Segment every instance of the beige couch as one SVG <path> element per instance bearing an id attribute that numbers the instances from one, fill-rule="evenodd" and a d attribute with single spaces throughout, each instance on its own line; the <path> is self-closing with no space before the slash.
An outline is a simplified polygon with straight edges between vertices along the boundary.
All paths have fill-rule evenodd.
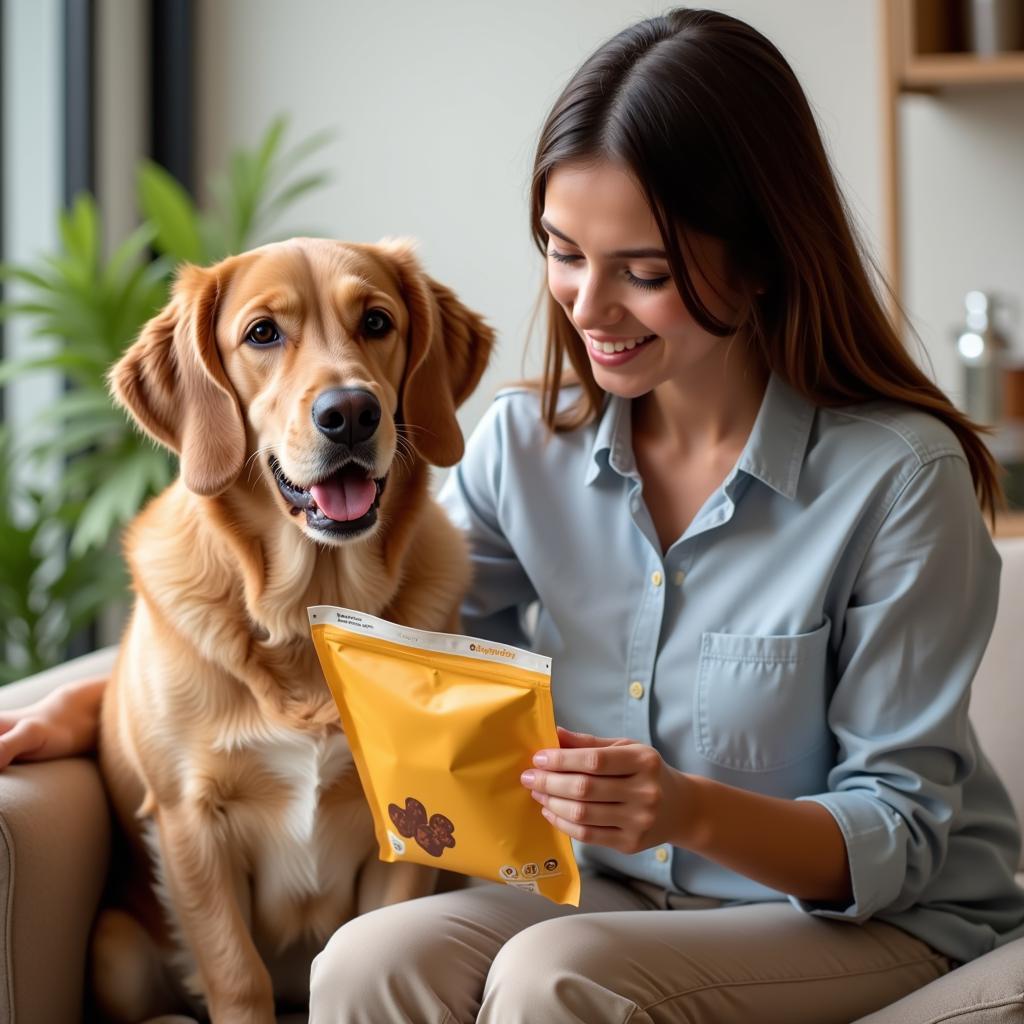
<path id="1" fill-rule="evenodd" d="M 94 762 L 85 758 L 14 766 L 0 775 L 0 1024 L 68 1024 L 82 1020 L 88 935 L 103 884 L 110 844 L 108 811 Z M 1013 794 L 1019 817 L 1024 815 L 1024 537 L 999 541 L 1004 563 L 1000 609 L 992 640 L 975 683 L 971 714 L 984 747 Z M 865 1018 L 860 1024 L 1007 1024 L 1024 1022 L 1024 938 L 969 963 L 891 1007 Z M 109 649 L 76 660 L 44 674 L 0 690 L 0 707 L 21 706 L 69 679 L 108 671 L 114 652 Z"/>

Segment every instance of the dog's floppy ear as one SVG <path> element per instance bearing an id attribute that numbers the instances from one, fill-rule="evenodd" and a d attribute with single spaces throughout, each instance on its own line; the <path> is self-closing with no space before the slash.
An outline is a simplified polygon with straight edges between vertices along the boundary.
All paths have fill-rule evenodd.
<path id="1" fill-rule="evenodd" d="M 181 475 L 187 487 L 197 494 L 211 496 L 223 492 L 240 474 L 245 456 L 245 430 L 238 400 L 223 368 L 216 345 L 215 326 L 218 298 L 230 274 L 230 259 L 208 270 L 186 264 L 180 271 L 167 306 L 146 324 L 139 336 L 107 375 L 113 397 L 127 409 L 145 432 L 180 456 Z"/>
<path id="2" fill-rule="evenodd" d="M 415 255 L 413 242 L 402 239 L 380 242 L 380 249 L 395 267 L 410 317 L 409 355 L 402 391 L 401 406 L 403 419 L 410 428 L 411 441 L 426 460 L 437 466 L 451 466 L 461 458 L 465 446 L 455 411 L 474 389 L 487 366 L 494 345 L 494 332 L 480 316 L 463 305 L 449 288 L 435 281 L 423 272 Z"/>

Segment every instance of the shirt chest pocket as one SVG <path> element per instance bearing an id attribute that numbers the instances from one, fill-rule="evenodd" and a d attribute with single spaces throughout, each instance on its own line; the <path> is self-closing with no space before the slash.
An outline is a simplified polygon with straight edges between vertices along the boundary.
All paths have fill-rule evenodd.
<path id="1" fill-rule="evenodd" d="M 694 712 L 696 746 L 700 754 L 710 762 L 739 771 L 768 771 L 782 768 L 805 757 L 830 740 L 826 719 L 826 697 L 829 677 L 828 650 L 830 622 L 827 618 L 822 626 L 809 633 L 786 636 L 755 636 L 704 632 L 702 636 Z"/>

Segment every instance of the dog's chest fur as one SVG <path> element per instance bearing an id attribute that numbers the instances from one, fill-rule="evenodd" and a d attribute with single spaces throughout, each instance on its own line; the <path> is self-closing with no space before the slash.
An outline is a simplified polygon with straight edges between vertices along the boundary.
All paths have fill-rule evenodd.
<path id="1" fill-rule="evenodd" d="M 186 789 L 207 823 L 212 813 L 239 869 L 232 873 L 241 889 L 236 896 L 257 947 L 274 956 L 298 941 L 322 943 L 355 912 L 358 858 L 352 851 L 362 847 L 370 857 L 376 852 L 372 824 L 345 735 L 336 731 L 322 738 L 284 728 L 270 728 L 258 739 L 249 739 L 244 749 L 210 754 L 230 760 L 231 769 L 222 770 L 215 785 L 204 771 L 191 776 Z M 175 960 L 187 987 L 198 993 L 198 983 L 170 895 L 153 822 L 148 821 L 143 832 L 155 867 L 156 891 L 170 922 L 178 950 Z"/>
<path id="2" fill-rule="evenodd" d="M 279 810 L 267 828 L 258 830 L 250 837 L 249 852 L 254 890 L 254 917 L 268 924 L 278 923 L 290 904 L 303 903 L 337 889 L 339 883 L 351 886 L 352 878 L 338 879 L 334 871 L 339 859 L 332 855 L 331 845 L 339 840 L 338 830 L 330 828 L 330 819 L 338 814 L 338 801 L 324 805 L 324 799 L 345 775 L 352 776 L 354 771 L 350 749 L 344 735 L 336 732 L 325 738 L 316 738 L 279 728 L 267 741 L 253 749 L 252 754 L 259 759 L 266 773 L 278 781 L 281 792 Z M 366 810 L 358 793 L 350 808 L 354 819 Z"/>

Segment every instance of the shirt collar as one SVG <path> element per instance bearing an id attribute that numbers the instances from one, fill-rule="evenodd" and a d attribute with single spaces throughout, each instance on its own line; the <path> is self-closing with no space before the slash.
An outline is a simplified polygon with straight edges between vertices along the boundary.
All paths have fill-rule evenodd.
<path id="1" fill-rule="evenodd" d="M 736 469 L 756 478 L 789 500 L 795 497 L 815 412 L 815 405 L 772 372 L 751 433 L 736 465 Z M 622 476 L 633 477 L 637 475 L 631 435 L 630 400 L 609 394 L 597 424 L 585 484 L 590 485 L 604 472 L 611 470 Z"/>
<path id="2" fill-rule="evenodd" d="M 735 467 L 760 480 L 784 497 L 791 500 L 795 497 L 815 413 L 815 405 L 774 373 L 772 373 L 752 431 Z"/>
<path id="3" fill-rule="evenodd" d="M 608 393 L 602 413 L 599 418 L 584 483 L 589 486 L 605 471 L 611 470 L 626 478 L 637 476 L 631 433 L 631 401 Z"/>

